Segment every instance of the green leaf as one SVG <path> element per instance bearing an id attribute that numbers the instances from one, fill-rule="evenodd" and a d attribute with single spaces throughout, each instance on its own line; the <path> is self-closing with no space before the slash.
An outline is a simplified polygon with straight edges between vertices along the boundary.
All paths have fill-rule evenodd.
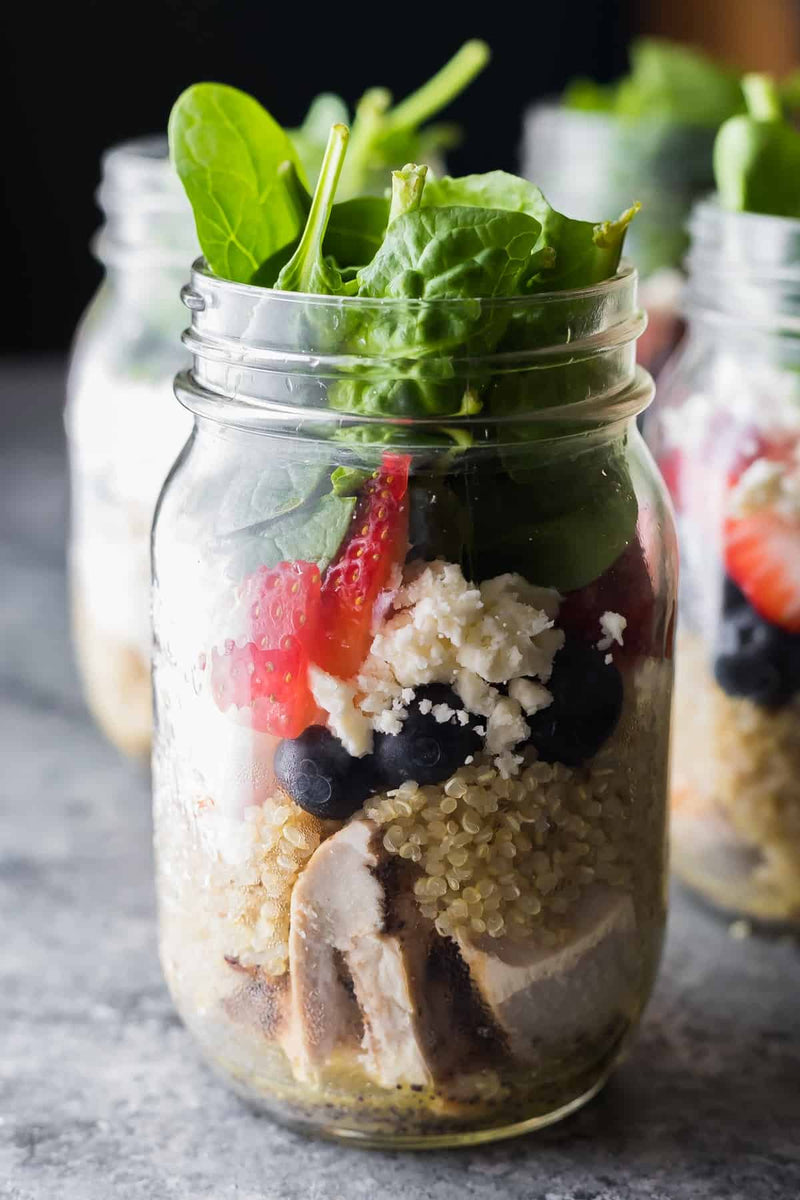
<path id="1" fill-rule="evenodd" d="M 426 208 L 400 216 L 389 226 L 384 242 L 372 262 L 359 273 L 359 295 L 366 297 L 390 297 L 414 299 L 455 299 L 514 295 L 538 240 L 541 229 L 539 222 L 525 213 L 456 206 L 445 208 Z M 451 329 L 446 332 L 451 342 L 455 331 Z"/>
<path id="2" fill-rule="evenodd" d="M 285 515 L 306 503 L 320 488 L 328 473 L 323 465 L 274 461 L 268 472 L 264 470 L 262 456 L 258 454 L 238 456 L 235 470 L 221 478 L 223 491 L 218 503 L 214 505 L 216 511 L 215 526 L 223 535 L 228 536 Z"/>
<path id="3" fill-rule="evenodd" d="M 408 164 L 399 170 L 392 172 L 392 191 L 389 218 L 390 225 L 400 216 L 418 210 L 420 206 L 426 177 L 428 170 L 427 166 L 420 166 L 413 164 Z"/>
<path id="4" fill-rule="evenodd" d="M 779 93 L 773 81 L 767 76 L 750 75 L 743 82 L 749 111 L 747 115 L 734 117 L 724 123 L 718 132 L 714 148 L 714 169 L 720 203 L 725 209 L 800 218 L 800 134 L 782 115 Z"/>
<path id="5" fill-rule="evenodd" d="M 220 540 L 219 547 L 226 557 L 226 570 L 230 577 L 237 579 L 256 570 L 260 566 L 274 567 L 281 561 L 298 561 L 315 562 L 323 572 L 335 557 L 348 529 L 356 503 L 355 496 L 340 496 L 330 492 L 311 505 L 295 509 L 283 517 L 251 527 L 237 535 Z"/>
<path id="6" fill-rule="evenodd" d="M 353 121 L 351 147 L 341 184 L 341 195 L 349 197 L 367 189 L 376 170 L 392 168 L 421 157 L 421 148 L 431 151 L 431 143 L 425 146 L 420 134 L 420 127 L 454 100 L 484 68 L 489 61 L 490 51 L 485 42 L 472 40 L 464 44 L 454 56 L 425 84 L 393 108 L 391 94 L 384 88 L 371 88 L 358 103 Z M 438 144 L 452 144 L 453 131 L 450 127 L 439 139 Z"/>
<path id="7" fill-rule="evenodd" d="M 339 466 L 332 471 L 331 482 L 334 493 L 338 496 L 353 496 L 357 494 L 363 485 L 370 477 L 372 473 L 365 469 L 355 467 Z"/>
<path id="8" fill-rule="evenodd" d="M 342 280 L 335 262 L 323 254 L 323 242 L 333 206 L 335 193 L 344 160 L 349 134 L 345 125 L 334 125 L 330 131 L 328 143 L 309 212 L 305 228 L 295 251 L 288 263 L 281 270 L 275 284 L 277 290 L 322 294 L 336 294 L 341 290 Z"/>
<path id="9" fill-rule="evenodd" d="M 471 499 L 477 578 L 486 578 L 502 572 L 518 572 L 531 582 L 567 591 L 584 586 L 601 575 L 618 557 L 635 534 L 638 506 L 626 460 L 624 439 L 615 444 L 589 445 L 575 450 L 575 439 L 559 444 L 519 446 L 520 465 L 512 477 L 501 473 L 477 472 L 472 482 Z"/>
<path id="10" fill-rule="evenodd" d="M 544 291 L 585 287 L 612 277 L 617 270 L 627 228 L 639 208 L 636 204 L 615 221 L 607 221 L 600 224 L 569 218 L 553 209 L 539 188 L 526 180 L 502 171 L 456 178 L 448 177 L 432 181 L 425 188 L 422 206 L 471 205 L 528 214 L 540 223 L 541 231 L 536 250 L 548 248 L 555 253 L 555 263 L 550 267 L 531 272 L 527 290 Z"/>
<path id="11" fill-rule="evenodd" d="M 287 160 L 299 167 L 299 161 L 288 136 L 256 100 L 237 89 L 220 84 L 200 83 L 184 91 L 173 107 L 169 122 L 170 154 L 194 211 L 199 242 L 211 270 L 220 277 L 246 283 L 264 260 L 296 236 L 299 230 L 296 210 L 286 193 L 286 186 L 277 169 Z"/>
<path id="12" fill-rule="evenodd" d="M 381 246 L 388 222 L 389 201 L 383 198 L 366 196 L 334 204 L 323 242 L 324 256 L 333 258 L 343 274 L 352 274 L 370 261 Z M 250 282 L 258 286 L 273 287 L 282 269 L 296 252 L 300 240 L 298 236 L 262 263 Z M 311 204 L 311 197 L 306 192 L 307 204 L 304 223 Z"/>
<path id="13" fill-rule="evenodd" d="M 736 73 L 718 64 L 697 49 L 659 38 L 639 38 L 632 43 L 630 51 L 631 68 L 629 74 L 615 84 L 605 86 L 578 79 L 565 90 L 564 101 L 569 107 L 610 112 L 627 120 L 655 122 L 663 121 L 714 128 L 744 107 Z"/>

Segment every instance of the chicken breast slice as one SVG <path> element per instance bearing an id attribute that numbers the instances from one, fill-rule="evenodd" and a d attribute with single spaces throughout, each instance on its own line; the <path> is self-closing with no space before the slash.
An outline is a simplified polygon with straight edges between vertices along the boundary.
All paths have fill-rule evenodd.
<path id="1" fill-rule="evenodd" d="M 631 1010 L 637 999 L 638 964 L 635 939 L 636 925 L 633 903 L 628 894 L 600 885 L 593 885 L 575 907 L 573 930 L 568 941 L 554 950 L 530 938 L 523 941 L 483 937 L 472 942 L 462 939 L 458 945 L 477 989 L 489 1012 L 507 1037 L 511 1054 L 519 1061 L 535 1064 L 544 1049 L 598 1033 Z"/>
<path id="2" fill-rule="evenodd" d="M 418 1029 L 416 992 L 421 982 L 409 968 L 408 939 L 420 933 L 385 933 L 386 895 L 378 876 L 382 849 L 374 823 L 356 819 L 320 845 L 299 878 L 292 895 L 290 925 L 290 993 L 288 1029 L 282 1043 L 298 1079 L 317 1082 L 322 1069 L 339 1046 L 361 1044 L 365 1069 L 384 1086 L 402 1083 L 426 1085 L 432 1080 Z"/>

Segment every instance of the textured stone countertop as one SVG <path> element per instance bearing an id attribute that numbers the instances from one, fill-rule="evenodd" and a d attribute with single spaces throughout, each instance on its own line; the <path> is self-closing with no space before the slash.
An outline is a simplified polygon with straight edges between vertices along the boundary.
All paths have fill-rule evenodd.
<path id="1" fill-rule="evenodd" d="M 733 938 L 725 922 L 675 895 L 666 955 L 657 990 L 631 1054 L 605 1091 L 584 1110 L 556 1127 L 517 1141 L 473 1151 L 411 1154 L 353 1150 L 305 1139 L 250 1114 L 206 1069 L 171 1008 L 156 957 L 147 777 L 117 756 L 92 727 L 82 703 L 68 649 L 63 552 L 66 485 L 59 407 L 62 381 L 59 363 L 0 367 L 0 874 L 0 1196 L 17 1200 L 166 1200 L 171 1197 L 214 1200 L 515 1200 L 793 1200 L 800 1195 L 800 952 L 789 939 Z"/>

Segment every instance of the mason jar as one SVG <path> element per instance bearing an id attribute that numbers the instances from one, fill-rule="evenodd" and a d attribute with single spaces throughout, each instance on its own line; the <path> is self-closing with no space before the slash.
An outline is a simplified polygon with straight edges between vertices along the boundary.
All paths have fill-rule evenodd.
<path id="1" fill-rule="evenodd" d="M 177 1009 L 211 1063 L 252 1104 L 294 1125 L 341 1138 L 410 1146 L 466 1144 L 531 1130 L 575 1110 L 601 1087 L 638 1022 L 657 969 L 665 917 L 665 808 L 675 571 L 674 533 L 663 487 L 634 423 L 654 389 L 635 359 L 635 342 L 644 325 L 632 269 L 586 290 L 511 300 L 449 301 L 374 300 L 281 293 L 219 280 L 199 262 L 186 291 L 192 367 L 177 378 L 177 397 L 194 414 L 194 430 L 162 493 L 154 530 L 154 796 L 162 963 Z M 445 350 L 454 328 L 462 350 Z"/>
<path id="2" fill-rule="evenodd" d="M 570 108 L 551 100 L 532 106 L 525 115 L 522 154 L 524 175 L 536 181 L 556 208 L 587 220 L 598 220 L 598 214 L 617 214 L 636 200 L 643 206 L 627 232 L 626 250 L 642 278 L 640 298 L 650 322 L 639 346 L 639 360 L 656 374 L 684 332 L 680 301 L 683 282 L 682 260 L 687 248 L 686 224 L 693 202 L 714 188 L 713 149 L 716 128 L 656 119 L 623 120 L 612 114 Z"/>
<path id="3" fill-rule="evenodd" d="M 135 756 L 148 753 L 151 738 L 150 657 L 151 650 L 149 541 L 154 508 L 164 477 L 192 428 L 187 414 L 173 402 L 172 380 L 187 358 L 179 337 L 186 320 L 179 293 L 197 249 L 191 212 L 168 160 L 166 139 L 153 137 L 120 144 L 104 154 L 98 200 L 106 218 L 93 247 L 104 269 L 103 281 L 80 323 L 74 343 L 68 378 L 66 420 L 71 486 L 71 523 L 68 553 L 74 646 L 87 702 L 103 731 L 122 750 Z"/>
<path id="4" fill-rule="evenodd" d="M 800 453 L 800 221 L 724 210 L 706 200 L 692 213 L 687 302 L 689 330 L 684 348 L 665 372 L 659 406 L 648 432 L 675 503 L 682 556 L 680 624 L 671 792 L 674 865 L 679 875 L 709 900 L 727 910 L 763 920 L 800 921 Z"/>

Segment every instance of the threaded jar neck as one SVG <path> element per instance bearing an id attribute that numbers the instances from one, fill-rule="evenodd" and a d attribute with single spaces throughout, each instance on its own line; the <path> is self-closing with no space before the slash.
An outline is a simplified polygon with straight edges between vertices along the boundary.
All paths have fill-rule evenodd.
<path id="1" fill-rule="evenodd" d="M 166 137 L 153 136 L 134 139 L 111 147 L 102 157 L 102 173 L 96 199 L 104 215 L 104 222 L 95 237 L 93 247 L 97 256 L 105 266 L 123 269 L 147 268 L 182 269 L 185 277 L 198 248 L 191 208 L 169 161 Z"/>
<path id="2" fill-rule="evenodd" d="M 312 426 L 335 437 L 335 427 L 393 428 L 407 440 L 412 429 L 424 437 L 426 429 L 446 428 L 496 442 L 504 425 L 518 430 L 528 420 L 550 427 L 550 436 L 628 419 L 648 405 L 653 391 L 649 376 L 635 366 L 635 344 L 647 321 L 636 300 L 636 271 L 625 265 L 614 278 L 585 289 L 504 299 L 424 300 L 369 299 L 281 292 L 220 280 L 198 259 L 183 296 L 192 318 L 183 340 L 193 355 L 193 367 L 178 380 L 178 398 L 191 409 L 216 420 L 248 425 Z"/>

